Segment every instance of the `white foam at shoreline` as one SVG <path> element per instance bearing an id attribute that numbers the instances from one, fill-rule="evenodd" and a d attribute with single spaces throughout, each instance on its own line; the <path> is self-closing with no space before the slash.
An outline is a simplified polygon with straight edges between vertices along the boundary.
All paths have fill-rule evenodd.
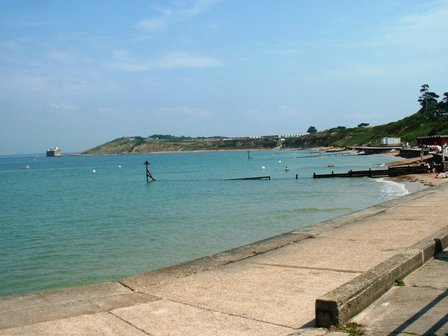
<path id="1" fill-rule="evenodd" d="M 382 191 L 387 194 L 391 194 L 399 196 L 403 196 L 408 194 L 411 192 L 405 187 L 407 186 L 403 183 L 399 183 L 394 181 L 387 180 L 380 178 L 374 180 L 376 181 L 383 184 L 383 186 Z"/>

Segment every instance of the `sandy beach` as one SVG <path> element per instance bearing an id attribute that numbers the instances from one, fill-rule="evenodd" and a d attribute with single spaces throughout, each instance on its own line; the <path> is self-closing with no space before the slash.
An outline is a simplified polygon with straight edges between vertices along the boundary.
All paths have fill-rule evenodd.
<path id="1" fill-rule="evenodd" d="M 439 177 L 435 177 L 435 173 L 429 173 L 427 174 L 411 174 L 394 177 L 389 177 L 386 179 L 393 181 L 401 183 L 405 183 L 407 185 L 410 183 L 419 183 L 424 185 L 425 186 L 434 186 L 439 185 L 448 181 L 448 179 L 443 176 L 443 174 L 440 174 Z"/>

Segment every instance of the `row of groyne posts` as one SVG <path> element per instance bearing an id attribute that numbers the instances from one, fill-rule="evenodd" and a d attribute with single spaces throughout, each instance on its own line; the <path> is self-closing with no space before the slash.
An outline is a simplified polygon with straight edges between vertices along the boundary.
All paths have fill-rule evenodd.
<path id="1" fill-rule="evenodd" d="M 368 177 L 372 178 L 385 177 L 391 177 L 409 174 L 416 174 L 432 172 L 434 170 L 440 172 L 448 170 L 448 163 L 445 159 L 444 154 L 440 154 L 424 155 L 422 154 L 418 157 L 408 160 L 409 165 L 401 165 L 384 169 L 352 170 L 345 173 L 335 173 L 333 170 L 331 173 L 321 174 L 313 173 L 313 178 L 358 177 Z M 228 180 L 270 180 L 271 176 L 256 176 L 254 177 L 232 178 Z M 146 172 L 146 178 L 147 182 L 156 181 L 149 169 L 149 162 L 145 160 Z M 327 155 L 354 155 L 345 153 L 338 153 L 324 154 Z M 318 156 L 314 154 L 309 156 L 299 157 L 301 158 Z M 248 159 L 252 160 L 248 151 Z M 298 179 L 298 174 L 296 174 L 294 178 Z M 428 163 L 429 160 L 431 164 Z"/>
<path id="2" fill-rule="evenodd" d="M 331 174 L 318 174 L 314 173 L 312 178 L 321 178 L 344 177 L 368 177 L 372 178 L 389 176 L 388 177 L 410 174 L 428 173 L 429 169 L 426 165 L 422 166 L 411 166 L 406 166 L 394 167 L 390 167 L 387 169 L 373 169 L 355 171 L 351 170 L 346 173 L 334 173 L 332 170 Z"/>
<path id="3" fill-rule="evenodd" d="M 379 177 L 391 177 L 412 174 L 417 174 L 435 172 L 442 172 L 448 170 L 448 161 L 446 161 L 444 152 L 438 153 L 431 153 L 426 150 L 422 149 L 412 149 L 414 150 L 405 149 L 406 153 L 401 154 L 401 149 L 399 156 L 409 158 L 396 162 L 395 166 L 391 166 L 386 169 L 379 169 L 357 170 L 358 171 L 351 170 L 346 173 L 335 173 L 332 170 L 331 174 L 313 174 L 313 178 L 353 177 L 368 177 L 372 178 Z M 372 148 L 370 153 L 378 153 L 382 148 Z M 366 148 L 362 148 L 363 152 L 367 152 Z"/>

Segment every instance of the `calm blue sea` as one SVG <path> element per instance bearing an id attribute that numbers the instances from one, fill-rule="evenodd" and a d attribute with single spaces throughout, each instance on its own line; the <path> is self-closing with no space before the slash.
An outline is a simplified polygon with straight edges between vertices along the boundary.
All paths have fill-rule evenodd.
<path id="1" fill-rule="evenodd" d="M 406 194 L 405 186 L 392 182 L 364 178 L 342 179 L 312 179 L 312 173 L 345 172 L 350 169 L 374 168 L 394 159 L 389 155 L 306 157 L 316 152 L 300 151 L 251 151 L 252 160 L 248 160 L 246 151 L 99 156 L 66 156 L 57 158 L 35 157 L 0 157 L 0 296 L 74 285 L 118 280 L 124 277 L 225 250 L 355 211 Z M 151 171 L 157 182 L 146 183 L 144 160 L 149 160 Z M 227 180 L 233 178 L 270 175 L 272 180 Z"/>

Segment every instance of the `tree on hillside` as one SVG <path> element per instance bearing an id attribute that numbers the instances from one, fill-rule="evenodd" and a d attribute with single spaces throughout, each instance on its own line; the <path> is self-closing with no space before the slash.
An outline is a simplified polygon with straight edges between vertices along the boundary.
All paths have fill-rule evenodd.
<path id="1" fill-rule="evenodd" d="M 361 128 L 362 127 L 368 127 L 369 125 L 369 123 L 360 123 L 357 127 Z"/>
<path id="2" fill-rule="evenodd" d="M 437 112 L 439 116 L 445 115 L 448 114 L 448 92 L 446 92 L 442 95 L 444 96 L 442 100 L 437 104 Z"/>
<path id="3" fill-rule="evenodd" d="M 438 103 L 437 100 L 439 97 L 436 93 L 429 91 L 429 85 L 424 83 L 421 87 L 420 92 L 420 96 L 418 100 L 418 101 L 424 110 L 428 115 L 429 116 L 435 112 Z"/>
<path id="4" fill-rule="evenodd" d="M 316 127 L 314 126 L 310 126 L 307 131 L 307 133 L 316 133 L 317 131 Z"/>

